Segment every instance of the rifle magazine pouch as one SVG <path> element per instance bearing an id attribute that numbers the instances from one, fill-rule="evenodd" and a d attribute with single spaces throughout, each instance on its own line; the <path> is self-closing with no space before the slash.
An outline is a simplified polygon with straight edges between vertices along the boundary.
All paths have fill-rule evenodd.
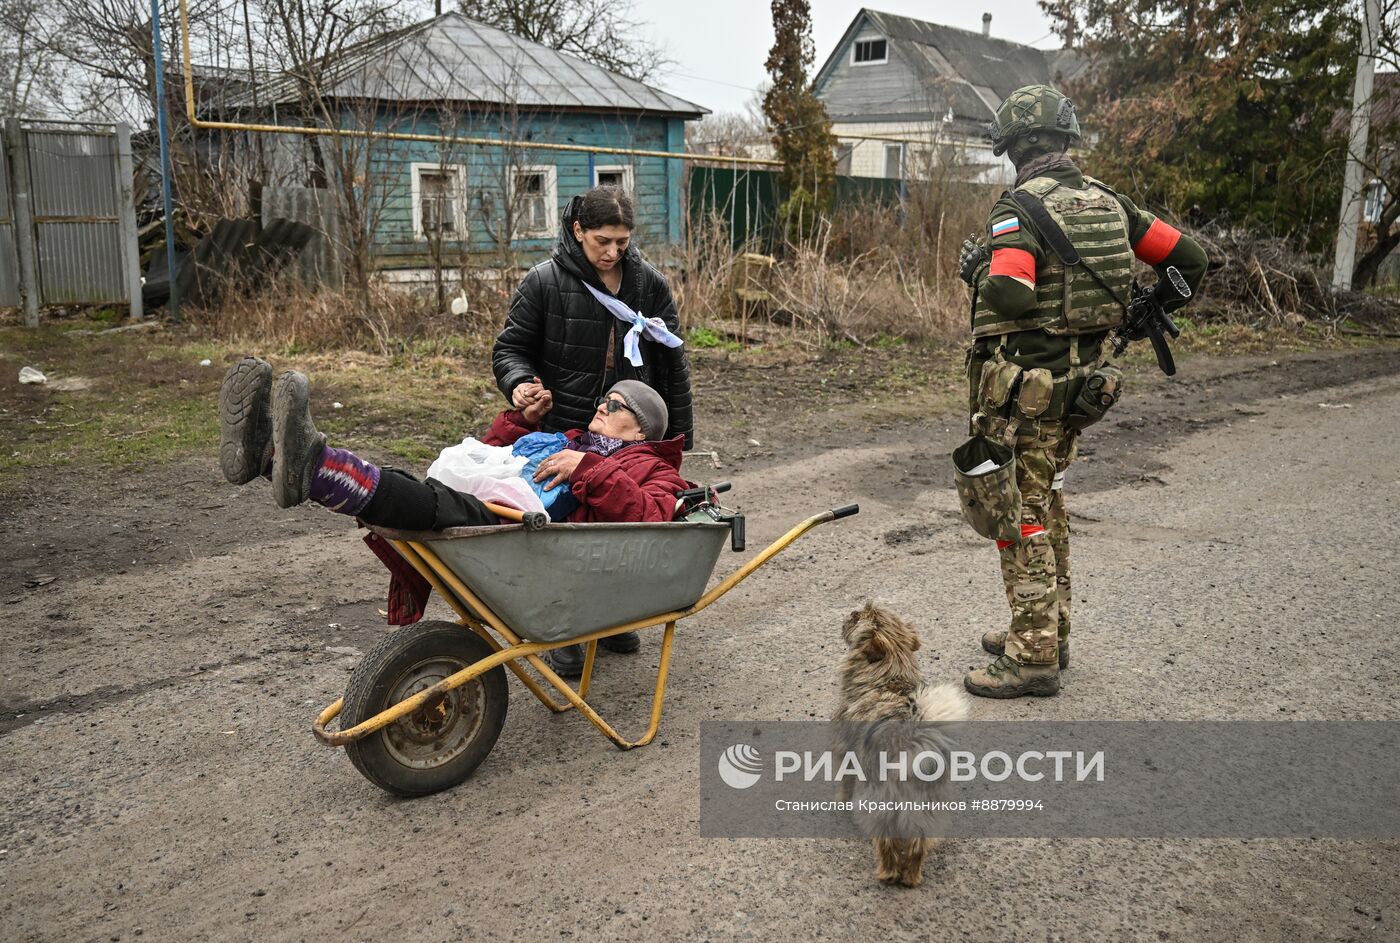
<path id="1" fill-rule="evenodd" d="M 1046 368 L 1035 368 L 1024 372 L 1016 400 L 1018 413 L 1025 419 L 1033 419 L 1046 411 L 1050 404 L 1054 390 L 1052 373 Z"/>
<path id="2" fill-rule="evenodd" d="M 980 410 L 990 416 L 1000 415 L 1001 408 L 1006 405 L 1017 382 L 1022 373 L 1022 368 L 1013 362 L 998 358 L 986 362 L 982 369 L 979 396 Z"/>
<path id="3" fill-rule="evenodd" d="M 1121 397 L 1123 386 L 1123 376 L 1120 369 L 1110 364 L 1104 364 L 1097 368 L 1085 381 L 1071 408 L 1067 424 L 1074 429 L 1083 429 L 1097 422 Z"/>
<path id="4" fill-rule="evenodd" d="M 963 518 L 981 537 L 994 540 L 1018 540 L 1020 536 L 1021 498 L 1016 478 L 1015 454 L 1012 448 L 979 435 L 971 438 L 953 452 L 954 477 Z"/>

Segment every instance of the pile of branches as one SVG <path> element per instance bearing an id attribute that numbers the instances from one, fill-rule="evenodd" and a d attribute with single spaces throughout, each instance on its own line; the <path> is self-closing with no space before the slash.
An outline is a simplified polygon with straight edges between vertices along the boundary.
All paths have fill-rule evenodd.
<path id="1" fill-rule="evenodd" d="M 1271 323 L 1298 325 L 1305 320 L 1319 318 L 1334 319 L 1338 316 L 1337 303 L 1320 270 L 1317 258 L 1302 252 L 1285 240 L 1237 229 L 1208 227 L 1189 232 L 1200 243 L 1210 261 L 1210 266 L 1199 292 L 1199 303 L 1192 306 L 1192 313 L 1219 316 L 1234 322 L 1259 325 Z"/>

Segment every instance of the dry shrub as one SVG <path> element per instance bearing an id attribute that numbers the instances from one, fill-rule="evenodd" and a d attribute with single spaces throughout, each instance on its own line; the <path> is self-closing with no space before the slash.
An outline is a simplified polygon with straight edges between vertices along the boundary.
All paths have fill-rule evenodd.
<path id="1" fill-rule="evenodd" d="M 841 338 L 859 343 L 878 335 L 919 339 L 953 339 L 965 321 L 966 293 L 960 281 L 935 287 L 916 274 L 892 247 L 880 244 L 848 259 L 831 250 L 832 225 L 822 226 L 814 240 L 793 250 L 792 256 L 775 268 L 773 280 L 774 307 L 779 316 L 820 342 Z"/>
<path id="2" fill-rule="evenodd" d="M 733 248 L 727 224 L 716 214 L 712 214 L 700 224 L 689 227 L 686 242 L 667 269 L 682 328 L 686 329 L 738 316 L 738 305 L 734 290 L 739 257 L 743 251 Z"/>
<path id="3" fill-rule="evenodd" d="M 303 351 L 366 350 L 388 355 L 406 352 L 430 353 L 450 340 L 488 344 L 503 322 L 508 296 L 483 280 L 468 278 L 449 295 L 449 299 L 464 293 L 470 310 L 462 317 L 438 310 L 432 286 L 409 288 L 373 281 L 367 292 L 308 287 L 290 275 L 256 294 L 222 292 L 224 300 L 214 308 L 189 310 L 188 318 L 218 339 L 264 346 L 283 346 Z"/>
<path id="4" fill-rule="evenodd" d="M 1360 325 L 1387 326 L 1400 319 L 1400 305 L 1369 292 L 1333 292 L 1330 285 L 1331 260 L 1302 250 L 1289 240 L 1221 224 L 1210 224 L 1187 231 L 1205 250 L 1211 266 L 1185 314 L 1194 319 L 1216 317 L 1229 323 L 1261 328 L 1281 326 L 1297 329 L 1310 320 L 1322 321 L 1325 329 L 1349 330 L 1342 325 L 1349 320 Z"/>
<path id="5" fill-rule="evenodd" d="M 896 206 L 850 201 L 817 227 L 812 237 L 798 244 L 784 244 L 766 281 L 773 300 L 756 310 L 797 342 L 824 343 L 833 340 L 863 341 L 881 335 L 916 339 L 955 340 L 967 332 L 969 295 L 957 275 L 957 252 L 964 238 L 982 231 L 997 188 L 959 181 L 964 168 L 932 167 L 925 179 L 906 183 L 903 202 Z M 759 251 L 763 234 L 757 232 L 750 245 L 734 248 L 726 220 L 718 213 L 692 229 L 682 256 L 676 294 L 684 322 L 690 326 L 703 325 L 737 337 L 746 330 L 733 323 L 741 313 L 735 289 L 744 277 L 743 251 Z M 760 329 L 747 332 L 761 338 L 773 332 Z"/>
<path id="6" fill-rule="evenodd" d="M 876 246 L 886 247 L 900 259 L 906 276 L 918 278 L 940 292 L 946 283 L 958 280 L 957 258 L 960 245 L 967 237 L 984 238 L 988 214 L 999 193 L 998 188 L 952 180 L 945 175 L 928 180 L 906 182 L 904 203 L 899 206 L 854 206 L 843 208 L 834 215 L 830 250 L 842 258 L 853 258 Z"/>
<path id="7" fill-rule="evenodd" d="M 958 340 L 967 332 L 969 296 L 957 273 L 957 249 L 965 237 L 980 230 L 996 193 L 990 188 L 958 182 L 946 174 L 923 181 L 909 181 L 902 206 L 848 204 L 799 245 L 784 245 L 772 269 L 758 268 L 761 285 L 772 294 L 769 303 L 751 306 L 751 314 L 772 324 L 752 330 L 749 336 L 762 340 L 777 332 L 806 345 L 846 339 L 858 343 L 880 336 L 925 340 Z M 228 300 L 214 309 L 190 314 L 220 339 L 325 351 L 353 348 L 389 355 L 435 348 L 449 339 L 487 347 L 503 323 L 520 271 L 480 272 L 466 268 L 447 294 L 448 300 L 465 295 L 470 312 L 462 318 L 437 310 L 435 287 L 428 283 L 413 289 L 373 282 L 367 292 L 311 290 L 290 275 L 254 297 L 225 291 Z M 703 326 L 738 337 L 741 306 L 736 291 L 750 275 L 742 254 L 768 250 L 759 232 L 744 246 L 735 247 L 724 215 L 716 214 L 688 228 L 686 244 L 658 260 L 668 274 L 684 331 Z"/>
<path id="8" fill-rule="evenodd" d="M 1335 317 L 1335 303 L 1329 287 L 1324 284 L 1320 258 L 1303 252 L 1286 240 L 1226 226 L 1210 225 L 1188 232 L 1201 245 L 1212 264 L 1189 311 L 1194 315 L 1215 315 L 1236 323 L 1299 324 L 1303 318 Z"/>
<path id="9" fill-rule="evenodd" d="M 895 207 L 861 207 L 822 222 L 811 239 L 789 247 L 768 272 L 759 275 L 773 299 L 751 312 L 783 329 L 793 341 L 819 344 L 841 339 L 861 343 L 876 336 L 945 340 L 961 337 L 967 323 L 968 294 L 956 273 L 956 251 L 964 235 L 959 232 L 950 250 L 940 255 L 937 222 L 932 230 Z M 738 336 L 740 305 L 735 289 L 745 280 L 744 251 L 757 251 L 758 244 L 734 249 L 724 220 L 712 218 L 706 225 L 694 228 L 672 283 L 684 327 L 704 326 Z M 910 231 L 914 226 L 932 234 L 932 240 L 922 240 Z M 750 334 L 760 337 L 767 333 L 760 329 Z"/>

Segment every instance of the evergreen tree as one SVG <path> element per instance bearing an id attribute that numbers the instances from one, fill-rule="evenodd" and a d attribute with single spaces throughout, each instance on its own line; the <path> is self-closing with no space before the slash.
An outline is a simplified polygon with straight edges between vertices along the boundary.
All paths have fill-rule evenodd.
<path id="1" fill-rule="evenodd" d="M 1094 137 L 1089 170 L 1125 188 L 1148 205 L 1174 212 L 1194 221 L 1217 220 L 1294 238 L 1318 252 L 1329 247 L 1335 234 L 1346 123 L 1355 58 L 1357 23 L 1338 0 L 1260 0 L 1246 5 L 1235 0 L 1041 0 L 1042 7 L 1068 45 L 1075 45 L 1088 59 L 1088 70 L 1067 88 L 1084 111 L 1085 130 Z"/>
<path id="2" fill-rule="evenodd" d="M 816 96 L 807 78 L 814 59 L 809 3 L 805 0 L 772 0 L 771 7 L 775 38 L 765 65 L 773 82 L 763 101 L 763 111 L 773 136 L 777 158 L 784 162 L 778 181 L 787 196 L 778 213 L 786 220 L 789 238 L 796 242 L 811 235 L 820 216 L 828 212 L 832 201 L 835 173 L 834 154 L 835 140 L 824 104 Z"/>

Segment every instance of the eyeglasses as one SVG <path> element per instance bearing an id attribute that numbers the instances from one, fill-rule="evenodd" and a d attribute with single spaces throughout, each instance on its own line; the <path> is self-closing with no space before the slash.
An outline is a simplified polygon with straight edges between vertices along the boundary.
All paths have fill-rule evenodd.
<path id="1" fill-rule="evenodd" d="M 621 410 L 625 410 L 631 412 L 635 415 L 635 411 L 623 400 L 605 396 L 598 399 L 595 404 L 596 407 L 606 406 L 606 410 L 607 414 L 611 415 Z"/>

